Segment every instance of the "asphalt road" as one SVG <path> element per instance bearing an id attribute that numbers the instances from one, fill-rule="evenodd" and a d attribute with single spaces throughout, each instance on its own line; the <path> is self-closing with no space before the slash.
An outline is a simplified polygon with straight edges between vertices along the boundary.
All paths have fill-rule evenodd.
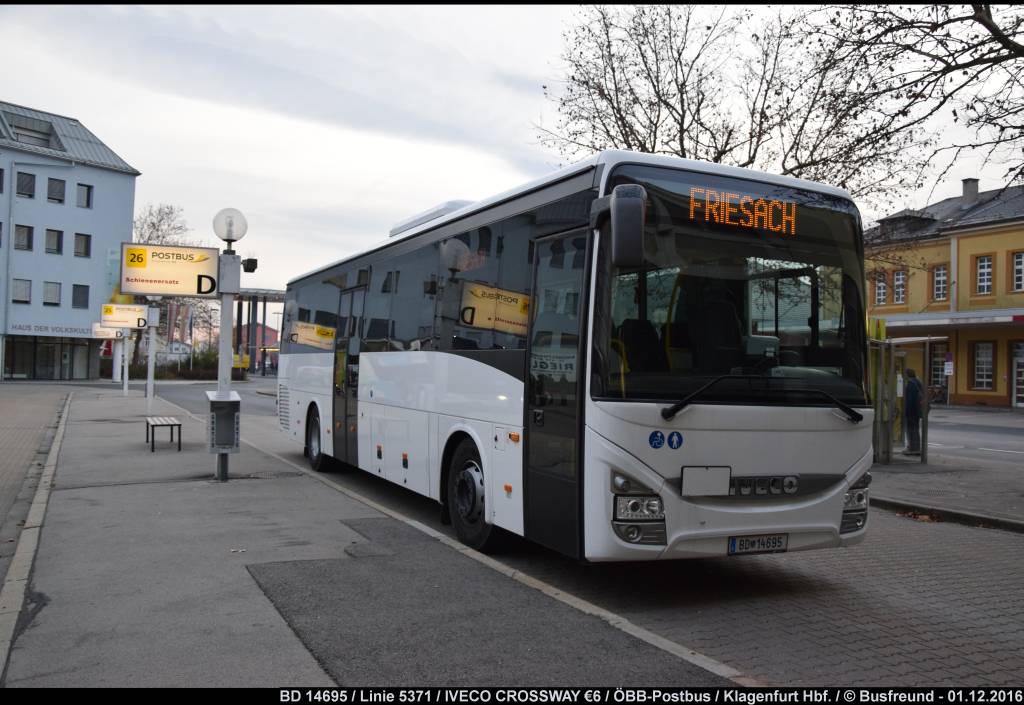
<path id="1" fill-rule="evenodd" d="M 1019 470 L 1024 467 L 1024 414 L 1018 411 L 1003 410 L 965 411 L 954 409 L 944 409 L 940 407 L 932 410 L 929 420 L 929 452 L 931 456 L 941 456 L 952 459 L 979 460 L 987 464 L 1005 464 Z"/>

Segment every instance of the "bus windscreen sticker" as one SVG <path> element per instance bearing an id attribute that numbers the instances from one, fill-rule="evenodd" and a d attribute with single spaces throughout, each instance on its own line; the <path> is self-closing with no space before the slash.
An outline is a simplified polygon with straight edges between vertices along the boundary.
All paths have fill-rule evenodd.
<path id="1" fill-rule="evenodd" d="M 660 449 L 664 445 L 665 439 L 664 434 L 660 431 L 653 431 L 649 437 L 649 443 L 652 448 L 656 449 Z"/>
<path id="2" fill-rule="evenodd" d="M 683 435 L 679 432 L 673 432 L 669 434 L 667 441 L 670 449 L 676 450 L 680 448 L 683 444 Z"/>

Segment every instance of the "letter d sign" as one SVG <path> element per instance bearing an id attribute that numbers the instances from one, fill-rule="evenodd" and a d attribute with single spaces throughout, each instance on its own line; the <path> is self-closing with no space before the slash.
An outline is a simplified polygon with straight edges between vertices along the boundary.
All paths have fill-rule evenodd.
<path id="1" fill-rule="evenodd" d="M 208 275 L 199 274 L 197 277 L 196 293 L 199 295 L 211 294 L 215 292 L 217 283 L 215 279 Z"/>

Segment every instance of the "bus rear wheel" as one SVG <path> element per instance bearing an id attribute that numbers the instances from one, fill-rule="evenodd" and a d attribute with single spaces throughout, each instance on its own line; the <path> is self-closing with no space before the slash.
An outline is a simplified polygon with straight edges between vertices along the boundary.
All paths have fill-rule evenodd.
<path id="1" fill-rule="evenodd" d="M 461 542 L 477 550 L 486 551 L 494 549 L 497 543 L 499 530 L 485 521 L 485 488 L 483 470 L 479 453 L 474 443 L 466 438 L 454 449 L 449 467 L 447 486 L 447 499 L 449 515 L 456 531 L 457 536 Z"/>

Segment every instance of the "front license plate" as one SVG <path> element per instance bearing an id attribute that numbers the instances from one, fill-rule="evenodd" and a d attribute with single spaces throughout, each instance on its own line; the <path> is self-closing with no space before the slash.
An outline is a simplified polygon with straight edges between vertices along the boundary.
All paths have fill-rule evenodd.
<path id="1" fill-rule="evenodd" d="M 788 534 L 771 534 L 763 535 L 729 537 L 728 555 L 786 552 L 788 545 Z"/>

